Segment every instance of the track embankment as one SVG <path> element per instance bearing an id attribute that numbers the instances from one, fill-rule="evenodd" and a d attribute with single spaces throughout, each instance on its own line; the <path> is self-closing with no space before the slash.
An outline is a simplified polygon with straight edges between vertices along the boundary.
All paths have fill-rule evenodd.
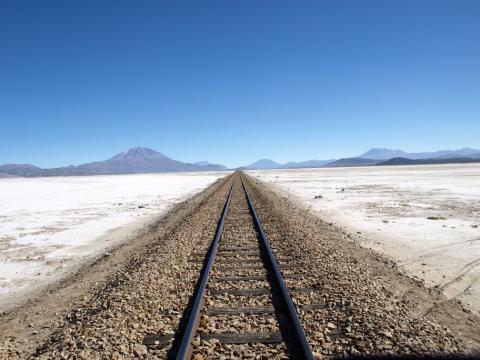
<path id="1" fill-rule="evenodd" d="M 142 354 L 144 347 L 142 343 L 144 330 L 151 328 L 169 330 L 173 325 L 161 322 L 156 318 L 149 322 L 148 305 L 153 308 L 152 317 L 173 304 L 179 309 L 185 305 L 191 291 L 189 280 L 183 271 L 189 253 L 202 239 L 209 244 L 215 230 L 216 222 L 228 191 L 228 177 L 218 181 L 197 195 L 175 206 L 136 237 L 86 264 L 75 274 L 50 287 L 21 306 L 0 316 L 0 359 L 22 359 L 30 357 L 57 358 L 71 354 L 77 354 L 86 358 L 112 358 L 113 354 Z"/>
<path id="2" fill-rule="evenodd" d="M 41 297 L 2 317 L 0 324 L 0 358 L 79 358 L 88 359 L 159 358 L 174 357 L 189 317 L 202 269 L 202 259 L 207 259 L 233 179 L 239 183 L 238 174 L 218 182 L 202 193 L 174 209 L 136 241 L 124 245 Z M 272 250 L 283 277 L 314 356 L 320 358 L 346 355 L 431 354 L 456 354 L 477 348 L 480 343 L 480 320 L 462 309 L 459 304 L 447 302 L 440 294 L 401 274 L 389 260 L 350 241 L 347 234 L 272 192 L 264 185 L 245 175 L 251 199 L 261 221 Z M 254 224 L 246 199 L 237 184 L 220 242 L 218 264 L 213 269 L 199 326 L 199 334 L 193 341 L 194 359 L 221 358 L 291 358 L 291 344 L 281 341 L 285 336 L 282 323 L 284 317 L 277 309 L 270 271 L 264 262 L 264 250 L 257 247 L 258 229 Z M 222 343 L 218 333 L 258 333 L 259 329 L 270 336 L 264 345 Z M 239 307 L 250 310 L 239 313 Z M 57 316 L 51 312 L 58 306 Z M 233 289 L 242 286 L 241 293 Z M 48 323 L 50 314 L 55 320 Z"/>
<path id="3" fill-rule="evenodd" d="M 269 189 L 268 184 L 249 177 L 254 201 L 259 204 L 258 211 L 274 250 L 288 248 L 304 257 L 305 269 L 310 275 L 305 285 L 315 287 L 328 306 L 328 311 L 316 313 L 314 317 L 309 313 L 299 314 L 302 321 L 318 325 L 315 342 L 320 343 L 318 349 L 327 348 L 329 352 L 339 354 L 345 351 L 355 354 L 425 354 L 461 351 L 478 353 L 480 346 L 480 318 L 462 307 L 459 302 L 449 301 L 438 290 L 426 288 L 421 282 L 412 279 L 400 272 L 393 261 L 373 251 L 362 247 L 351 240 L 351 235 L 328 222 L 323 221 L 316 215 L 294 204 L 288 199 Z M 334 340 L 325 336 L 328 327 L 339 330 L 342 336 Z M 304 299 L 293 296 L 294 302 L 301 303 Z"/>

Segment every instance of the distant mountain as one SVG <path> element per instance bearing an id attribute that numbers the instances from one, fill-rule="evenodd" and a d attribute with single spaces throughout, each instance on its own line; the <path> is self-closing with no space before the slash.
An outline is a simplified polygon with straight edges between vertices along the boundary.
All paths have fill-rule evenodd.
<path id="1" fill-rule="evenodd" d="M 363 158 L 359 158 L 355 157 L 357 158 L 343 158 L 329 163 L 324 166 L 327 167 L 343 167 L 360 166 L 376 165 L 379 161 L 378 160 Z"/>
<path id="2" fill-rule="evenodd" d="M 197 161 L 199 162 L 195 162 L 194 165 L 204 166 L 213 165 L 210 162 L 206 161 Z"/>
<path id="3" fill-rule="evenodd" d="M 394 150 L 386 148 L 373 148 L 358 156 L 357 158 L 363 158 L 368 159 L 379 160 L 390 159 L 396 157 L 403 157 L 408 158 L 407 153 L 401 150 Z"/>
<path id="4" fill-rule="evenodd" d="M 228 168 L 223 165 L 219 164 L 211 163 L 207 161 L 198 161 L 200 162 L 195 162 L 194 165 L 200 166 L 214 170 L 228 170 L 226 169 Z"/>
<path id="5" fill-rule="evenodd" d="M 358 157 L 346 158 L 342 158 L 338 160 L 312 160 L 297 162 L 290 162 L 282 164 L 269 159 L 261 159 L 252 164 L 238 168 L 247 170 L 278 169 L 309 168 L 328 167 L 370 166 L 380 164 L 393 165 L 396 161 L 405 164 L 410 163 L 415 164 L 415 162 L 408 162 L 408 160 L 421 160 L 418 164 L 439 163 L 471 162 L 467 159 L 480 159 L 480 150 L 465 148 L 457 150 L 443 150 L 434 152 L 412 153 L 408 153 L 402 150 L 397 150 L 386 148 L 372 148 Z M 449 159 L 449 161 L 443 162 L 436 162 L 431 160 L 433 159 Z M 391 158 L 394 163 L 387 163 Z M 405 160 L 397 160 L 399 159 L 407 159 Z"/>
<path id="6" fill-rule="evenodd" d="M 438 151 L 434 153 L 417 153 L 415 158 L 460 158 L 458 159 L 465 158 L 480 159 L 480 150 L 473 149 L 469 148 L 462 148 L 464 149 L 452 150 L 446 150 Z M 425 156 L 420 157 L 420 155 L 429 155 Z"/>
<path id="7" fill-rule="evenodd" d="M 282 167 L 283 165 L 272 160 L 268 159 L 261 159 L 251 164 L 244 167 L 244 168 L 249 169 L 257 170 L 264 169 L 277 169 Z"/>
<path id="8" fill-rule="evenodd" d="M 244 169 L 248 170 L 275 169 L 283 169 L 304 168 L 312 168 L 321 167 L 334 160 L 311 160 L 299 162 L 290 162 L 283 164 L 274 161 L 269 159 L 261 159 L 251 164 L 237 168 L 238 171 Z"/>
<path id="9" fill-rule="evenodd" d="M 0 178 L 3 174 L 3 176 L 17 176 L 14 174 L 26 174 L 21 176 L 33 176 L 42 170 L 41 168 L 34 166 L 30 164 L 3 164 L 5 165 L 0 165 Z"/>
<path id="10" fill-rule="evenodd" d="M 412 165 L 417 163 L 418 161 L 419 160 L 415 160 L 401 157 L 396 157 L 385 161 L 378 162 L 376 165 Z"/>
<path id="11" fill-rule="evenodd" d="M 223 170 L 227 169 L 222 165 L 208 163 L 207 165 L 186 163 L 172 159 L 159 152 L 151 149 L 140 147 L 136 147 L 116 155 L 109 159 L 102 161 L 88 163 L 76 166 L 72 166 L 48 169 L 43 169 L 30 165 L 23 165 L 9 164 L 0 166 L 0 176 L 24 176 L 28 177 L 39 176 L 56 176 L 89 175 L 124 174 L 141 173 L 181 172 L 202 171 Z"/>
<path id="12" fill-rule="evenodd" d="M 292 168 L 310 168 L 321 167 L 335 160 L 331 159 L 329 160 L 311 160 L 300 162 L 289 162 L 283 165 L 282 168 L 287 168 L 285 169 Z"/>
<path id="13" fill-rule="evenodd" d="M 193 171 L 197 170 L 200 166 L 184 163 L 170 158 L 154 150 L 140 147 L 130 148 L 127 152 L 120 153 L 104 161 L 87 163 L 75 167 L 74 171 L 78 174 L 82 175 L 106 174 L 139 173 L 162 172 Z"/>
<path id="14" fill-rule="evenodd" d="M 384 161 L 375 164 L 380 166 L 395 165 L 409 165 L 430 164 L 440 164 L 463 163 L 475 163 L 480 162 L 480 159 L 464 158 L 440 158 L 418 159 L 411 159 L 398 157 L 394 158 Z"/>
<path id="15" fill-rule="evenodd" d="M 47 169 L 43 169 L 30 164 L 10 164 L 0 165 L 0 177 L 19 176 L 29 177 L 44 176 L 57 176 L 122 174 L 143 173 L 209 171 L 226 170 L 225 166 L 204 161 L 200 161 L 192 164 L 172 159 L 157 151 L 142 147 L 135 147 L 103 161 L 92 162 L 80 165 Z M 282 164 L 269 159 L 261 159 L 249 165 L 238 168 L 240 170 L 286 169 L 299 168 L 334 167 L 381 165 L 432 164 L 439 163 L 458 163 L 475 162 L 480 159 L 480 150 L 465 148 L 457 150 L 445 150 L 433 152 L 413 153 L 408 153 L 401 150 L 394 150 L 386 148 L 373 148 L 358 157 L 348 158 L 342 158 L 338 160 L 312 160 Z"/>
<path id="16" fill-rule="evenodd" d="M 373 148 L 358 156 L 360 158 L 365 158 L 377 160 L 386 160 L 399 157 L 401 158 L 414 159 L 448 158 L 467 158 L 480 159 L 480 150 L 473 149 L 469 148 L 465 148 L 456 150 L 443 150 L 434 152 L 430 152 L 408 153 L 401 150 L 394 150 L 386 148 Z"/>

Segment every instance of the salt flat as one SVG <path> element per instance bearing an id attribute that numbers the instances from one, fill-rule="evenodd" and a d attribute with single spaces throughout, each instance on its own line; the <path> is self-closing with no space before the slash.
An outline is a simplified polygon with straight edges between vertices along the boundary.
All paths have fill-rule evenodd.
<path id="1" fill-rule="evenodd" d="M 399 266 L 412 276 L 424 280 L 426 285 L 442 289 L 448 298 L 459 300 L 476 313 L 480 312 L 480 164 L 453 164 L 445 165 L 306 169 L 253 171 L 249 172 L 260 180 L 273 184 L 274 189 L 296 200 L 325 219 L 342 226 L 354 234 L 353 239 L 363 245 L 385 254 L 396 261 Z"/>
<path id="2" fill-rule="evenodd" d="M 200 191 L 219 178 L 225 176 L 224 172 L 197 173 L 120 175 L 72 177 L 20 178 L 0 178 L 0 310 L 5 309 L 47 283 L 56 280 L 89 257 L 105 251 L 110 247 L 129 238 L 136 229 L 149 222 L 152 218 L 166 211 L 171 205 L 179 202 Z"/>

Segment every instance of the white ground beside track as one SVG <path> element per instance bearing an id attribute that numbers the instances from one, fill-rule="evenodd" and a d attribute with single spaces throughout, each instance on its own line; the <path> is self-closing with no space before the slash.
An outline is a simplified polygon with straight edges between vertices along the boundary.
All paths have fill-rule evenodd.
<path id="1" fill-rule="evenodd" d="M 448 297 L 458 299 L 475 312 L 480 313 L 480 164 L 447 165 L 305 169 L 285 170 L 251 171 L 252 175 L 266 182 L 274 184 L 274 188 L 287 196 L 295 198 L 312 211 L 316 212 L 323 218 L 342 226 L 355 235 L 362 245 L 381 252 L 396 260 L 400 267 L 413 276 L 424 280 L 427 286 L 439 286 Z M 315 199 L 319 194 L 323 197 Z"/>
<path id="2" fill-rule="evenodd" d="M 219 178 L 225 176 L 225 172 L 122 175 L 73 177 L 21 178 L 0 179 L 0 311 L 27 297 L 42 286 L 60 278 L 80 264 L 88 257 L 107 251 L 109 247 L 129 239 L 135 231 L 169 208 L 173 204 L 177 203 L 200 191 Z"/>

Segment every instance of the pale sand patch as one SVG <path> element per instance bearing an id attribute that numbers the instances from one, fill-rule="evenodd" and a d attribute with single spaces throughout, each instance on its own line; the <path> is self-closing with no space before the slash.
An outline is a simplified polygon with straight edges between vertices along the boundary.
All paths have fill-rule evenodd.
<path id="1" fill-rule="evenodd" d="M 225 176 L 225 172 L 166 174 L 145 174 L 77 177 L 19 178 L 0 179 L 0 311 L 8 308 L 27 298 L 42 287 L 65 276 L 75 270 L 87 259 L 104 252 L 123 241 L 134 239 L 136 232 L 162 214 L 175 204 L 199 192 L 218 179 Z"/>
<path id="2" fill-rule="evenodd" d="M 383 167 L 333 168 L 257 171 L 249 172 L 254 176 L 273 185 L 279 191 L 298 200 L 306 207 L 328 220 L 347 228 L 363 246 L 379 251 L 396 260 L 400 267 L 412 276 L 422 279 L 427 286 L 441 288 L 449 299 L 458 299 L 475 312 L 480 314 L 480 164 L 458 164 L 452 165 L 438 165 Z"/>

